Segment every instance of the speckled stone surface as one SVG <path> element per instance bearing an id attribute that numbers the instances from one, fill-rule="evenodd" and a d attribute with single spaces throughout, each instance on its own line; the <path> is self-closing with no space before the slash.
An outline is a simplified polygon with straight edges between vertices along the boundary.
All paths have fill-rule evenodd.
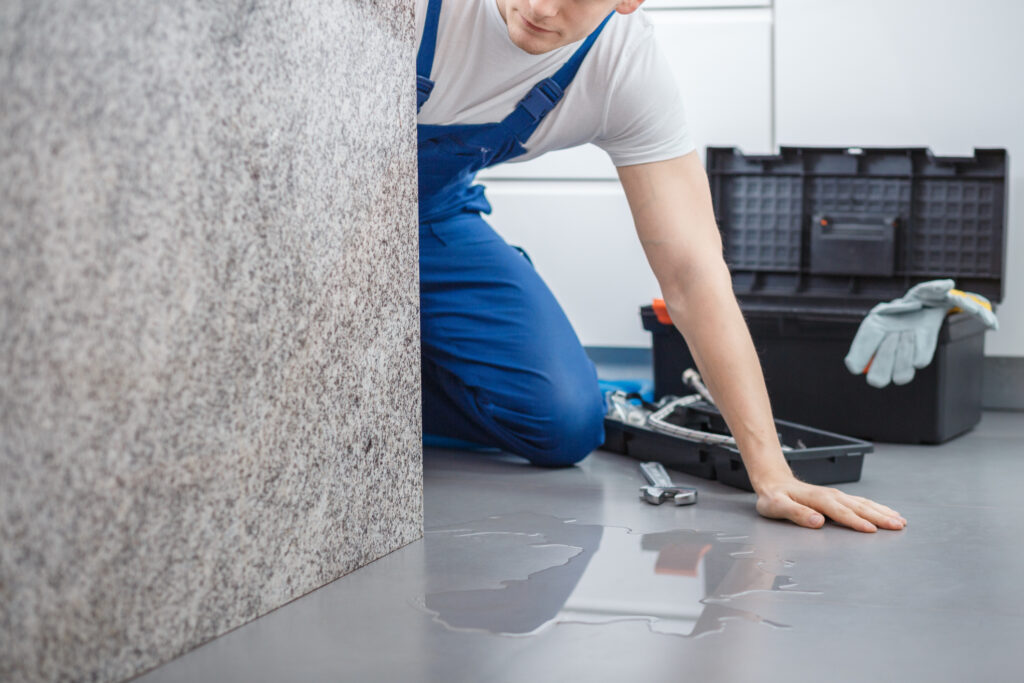
<path id="1" fill-rule="evenodd" d="M 9 0 L 0 4 L 0 680 L 122 680 L 187 650 L 420 537 L 422 531 L 413 20 L 413 0 L 275 2 L 171 0 Z"/>

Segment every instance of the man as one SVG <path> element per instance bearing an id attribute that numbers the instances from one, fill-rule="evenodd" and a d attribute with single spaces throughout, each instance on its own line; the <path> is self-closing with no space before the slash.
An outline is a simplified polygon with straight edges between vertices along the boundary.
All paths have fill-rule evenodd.
<path id="1" fill-rule="evenodd" d="M 479 215 L 491 211 L 481 186 L 472 184 L 476 171 L 511 159 L 526 160 L 547 151 L 592 142 L 606 150 L 616 165 L 640 239 L 672 319 L 686 339 L 703 376 L 736 439 L 756 493 L 758 513 L 817 529 L 827 517 L 859 531 L 902 528 L 907 521 L 888 507 L 832 489 L 805 484 L 794 477 L 781 452 L 759 363 L 733 291 L 713 213 L 707 178 L 686 131 L 682 105 L 669 69 L 654 44 L 651 25 L 637 10 L 644 0 L 417 0 L 420 47 L 417 56 L 419 128 L 420 246 L 424 432 L 503 448 L 540 465 L 566 465 L 578 461 L 603 442 L 603 405 L 593 366 L 557 302 L 524 256 L 505 243 Z"/>

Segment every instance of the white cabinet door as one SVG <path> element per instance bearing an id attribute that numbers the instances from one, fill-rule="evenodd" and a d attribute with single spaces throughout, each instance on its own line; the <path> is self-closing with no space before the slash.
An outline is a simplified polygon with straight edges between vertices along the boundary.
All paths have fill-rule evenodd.
<path id="1" fill-rule="evenodd" d="M 623 190 L 617 181 L 559 182 L 496 181 L 488 183 L 488 196 L 494 209 L 489 221 L 509 243 L 523 247 L 565 310 L 582 342 L 589 346 L 650 347 L 650 335 L 641 328 L 639 307 L 660 293 L 637 238 Z"/>
<path id="2" fill-rule="evenodd" d="M 770 9 L 733 9 L 729 10 L 656 10 L 647 13 L 656 27 L 657 40 L 675 70 L 687 111 L 687 124 L 700 153 L 709 144 L 737 145 L 749 152 L 767 152 L 772 149 L 771 88 L 772 13 Z M 480 174 L 480 178 L 529 179 L 616 179 L 615 169 L 605 153 L 592 145 L 550 153 L 529 162 L 504 164 Z"/>
<path id="3" fill-rule="evenodd" d="M 938 155 L 969 155 L 974 147 L 1004 147 L 1012 157 L 1024 158 L 1024 93 L 1020 71 L 1024 64 L 1024 44 L 1019 37 L 1024 26 L 1024 3 L 1014 0 L 963 2 L 959 0 L 859 0 L 855 2 L 823 2 L 819 0 L 776 0 L 776 60 L 777 142 L 782 145 L 889 146 L 930 146 Z M 987 334 L 987 352 L 992 355 L 1024 356 L 1024 171 L 1011 163 L 1005 305 L 999 309 L 1000 331 Z"/>

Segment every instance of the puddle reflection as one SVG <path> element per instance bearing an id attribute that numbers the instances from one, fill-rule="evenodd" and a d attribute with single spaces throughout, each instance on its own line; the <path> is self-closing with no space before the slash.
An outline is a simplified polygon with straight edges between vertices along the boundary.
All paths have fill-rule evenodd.
<path id="1" fill-rule="evenodd" d="M 775 557 L 762 557 L 740 537 L 686 530 L 635 535 L 630 529 L 583 524 L 530 512 L 490 517 L 453 528 L 427 530 L 426 550 L 432 573 L 458 585 L 485 583 L 486 587 L 430 592 L 416 603 L 447 628 L 520 636 L 533 635 L 558 623 L 605 624 L 625 620 L 646 620 L 653 632 L 694 638 L 722 630 L 733 620 L 753 621 L 774 628 L 790 628 L 729 604 L 736 597 L 756 591 L 794 592 L 792 579 L 784 574 L 794 563 Z"/>

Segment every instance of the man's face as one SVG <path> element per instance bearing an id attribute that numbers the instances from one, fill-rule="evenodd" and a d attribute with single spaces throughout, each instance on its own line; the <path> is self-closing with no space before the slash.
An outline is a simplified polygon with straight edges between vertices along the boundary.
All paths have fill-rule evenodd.
<path id="1" fill-rule="evenodd" d="M 510 38 L 517 47 L 531 54 L 541 54 L 582 39 L 591 33 L 613 9 L 625 14 L 635 10 L 643 0 L 496 0 L 501 14 L 508 28 Z"/>

